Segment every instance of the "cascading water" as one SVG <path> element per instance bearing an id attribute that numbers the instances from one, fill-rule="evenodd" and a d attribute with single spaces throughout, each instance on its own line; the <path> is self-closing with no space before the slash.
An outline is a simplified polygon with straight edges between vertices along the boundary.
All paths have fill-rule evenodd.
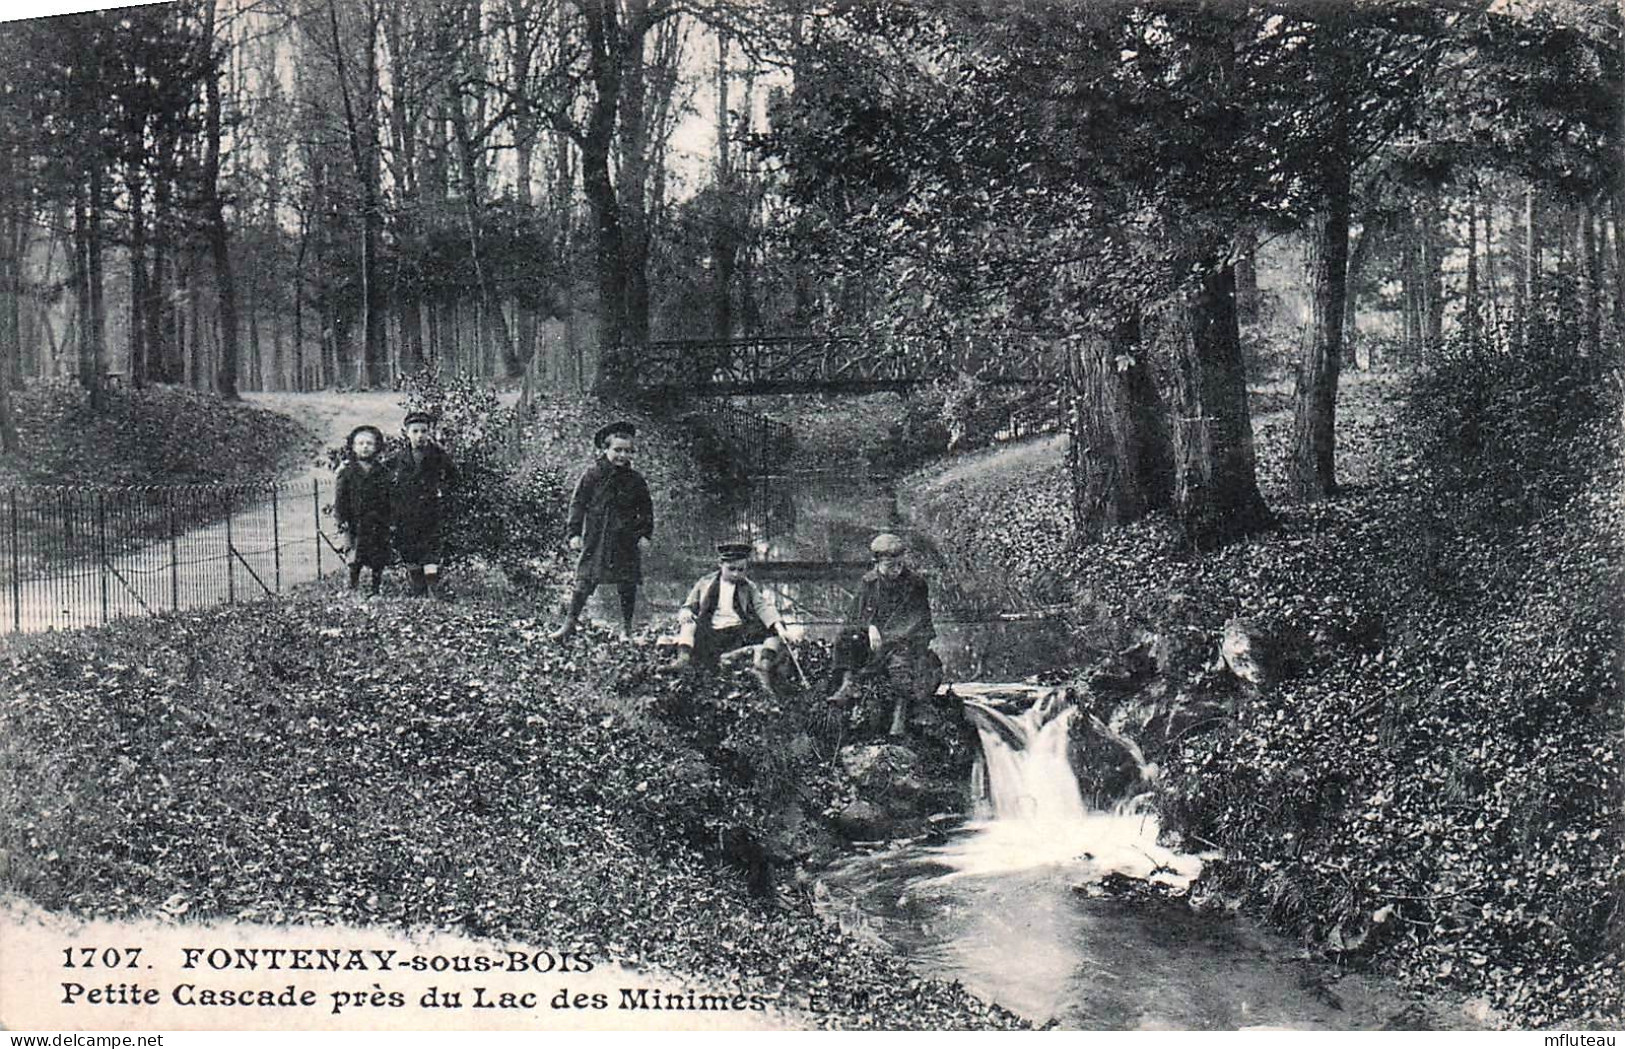
<path id="1" fill-rule="evenodd" d="M 1082 798 L 1069 756 L 1071 728 L 1079 713 L 1065 689 L 1040 690 L 1025 709 L 1011 713 L 992 695 L 967 697 L 965 710 L 981 736 L 982 752 L 973 784 L 978 798 L 977 819 L 967 828 L 970 832 L 936 852 L 956 875 L 1007 872 L 1048 864 L 1076 864 L 1079 882 L 1096 880 L 1112 872 L 1171 885 L 1186 885 L 1201 871 L 1201 859 L 1173 852 L 1159 845 L 1157 820 L 1131 800 L 1108 811 L 1089 810 Z"/>

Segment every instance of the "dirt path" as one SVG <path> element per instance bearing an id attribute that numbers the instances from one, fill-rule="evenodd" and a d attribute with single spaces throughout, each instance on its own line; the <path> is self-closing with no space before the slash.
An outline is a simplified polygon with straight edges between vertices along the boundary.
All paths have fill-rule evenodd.
<path id="1" fill-rule="evenodd" d="M 149 507 L 132 498 L 133 511 L 108 513 L 113 531 L 146 521 L 142 534 L 166 536 L 130 544 L 114 540 L 115 553 L 58 565 L 50 572 L 16 580 L 4 611 L 8 627 L 23 632 L 95 626 L 120 617 L 258 599 L 331 574 L 341 567 L 330 513 L 334 476 L 325 449 L 342 443 L 354 426 L 371 423 L 388 433 L 397 429 L 401 418 L 400 395 L 392 392 L 255 393 L 244 396 L 249 405 L 292 417 L 319 439 L 318 450 L 307 463 L 289 469 L 274 488 L 234 489 L 228 516 L 221 507 L 208 511 L 209 522 L 168 537 L 162 528 L 163 506 Z M 183 502 L 226 498 L 199 490 L 182 492 L 173 497 Z"/>
<path id="2" fill-rule="evenodd" d="M 1013 475 L 1023 475 L 1064 463 L 1069 439 L 1065 433 L 1015 441 L 980 450 L 948 460 L 945 465 L 925 470 L 910 481 L 924 496 L 945 488 Z"/>
<path id="3" fill-rule="evenodd" d="M 355 427 L 369 423 L 377 426 L 387 434 L 395 431 L 403 414 L 400 404 L 401 395 L 394 392 L 343 392 L 322 391 L 308 393 L 286 392 L 254 393 L 243 394 L 244 401 L 252 406 L 288 416 L 307 428 L 321 440 L 321 451 L 303 470 L 289 475 L 287 480 L 309 484 L 312 478 L 331 479 L 332 473 L 325 455 L 326 448 L 340 444 Z"/>

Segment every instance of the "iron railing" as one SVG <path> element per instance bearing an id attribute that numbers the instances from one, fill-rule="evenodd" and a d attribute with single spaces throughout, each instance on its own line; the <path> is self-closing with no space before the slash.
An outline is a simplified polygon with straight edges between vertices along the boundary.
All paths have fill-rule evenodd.
<path id="1" fill-rule="evenodd" d="M 762 415 L 744 410 L 724 402 L 712 401 L 701 410 L 716 433 L 750 475 L 778 473 L 784 470 L 794 449 L 794 436 L 791 427 Z"/>
<path id="2" fill-rule="evenodd" d="M 32 486 L 4 489 L 0 511 L 0 617 L 4 631 L 17 633 L 101 625 L 119 617 L 209 606 L 266 596 L 340 568 L 343 562 L 325 525 L 324 510 L 332 504 L 332 480 L 319 478 L 304 482 L 253 485 L 112 487 Z"/>

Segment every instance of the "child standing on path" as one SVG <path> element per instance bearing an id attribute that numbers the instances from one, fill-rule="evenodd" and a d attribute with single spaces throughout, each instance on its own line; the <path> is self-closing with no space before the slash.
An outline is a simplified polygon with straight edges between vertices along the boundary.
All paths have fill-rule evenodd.
<path id="1" fill-rule="evenodd" d="M 340 549 L 349 555 L 349 589 L 357 590 L 363 567 L 371 569 L 370 593 L 378 594 L 383 570 L 390 558 L 391 476 L 377 459 L 383 447 L 383 435 L 376 426 L 364 425 L 353 429 L 345 441 L 346 459 L 337 474 L 335 490 L 334 513 L 340 537 Z"/>
<path id="2" fill-rule="evenodd" d="M 403 420 L 408 445 L 395 459 L 393 497 L 395 548 L 407 569 L 412 596 L 441 595 L 437 590 L 443 542 L 443 490 L 456 482 L 457 475 L 450 456 L 431 437 L 434 418 L 428 412 L 412 411 Z"/>
<path id="3" fill-rule="evenodd" d="M 593 439 L 601 454 L 579 479 L 572 498 L 566 532 L 571 550 L 579 552 L 575 582 L 565 622 L 550 636 L 560 642 L 574 633 L 587 601 L 601 582 L 617 586 L 622 616 L 621 638 L 630 640 L 638 586 L 641 582 L 641 550 L 650 543 L 653 529 L 652 501 L 644 477 L 630 465 L 635 454 L 636 427 L 630 422 L 616 421 L 599 429 Z"/>

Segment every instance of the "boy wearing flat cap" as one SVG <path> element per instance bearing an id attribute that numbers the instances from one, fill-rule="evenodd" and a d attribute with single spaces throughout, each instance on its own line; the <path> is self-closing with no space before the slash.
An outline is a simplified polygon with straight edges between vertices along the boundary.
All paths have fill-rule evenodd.
<path id="1" fill-rule="evenodd" d="M 411 594 L 415 596 L 440 595 L 437 589 L 442 552 L 444 513 L 444 490 L 457 482 L 457 473 L 449 455 L 431 436 L 435 418 L 427 412 L 411 411 L 402 423 L 408 443 L 394 461 L 392 500 L 393 541 L 396 552 L 407 569 Z"/>
<path id="2" fill-rule="evenodd" d="M 906 545 L 898 535 L 882 532 L 869 545 L 874 568 L 864 575 L 850 617 L 835 645 L 834 662 L 842 681 L 829 701 L 842 706 L 853 697 L 856 677 L 889 676 L 897 694 L 890 732 L 893 736 L 905 735 L 909 698 L 924 699 L 935 693 L 941 678 L 941 664 L 929 646 L 935 635 L 926 580 L 905 563 Z"/>
<path id="3" fill-rule="evenodd" d="M 721 654 L 750 645 L 759 645 L 753 661 L 753 672 L 765 689 L 772 690 L 772 673 L 788 643 L 784 626 L 770 596 L 747 577 L 751 546 L 743 542 L 717 543 L 718 569 L 695 582 L 678 614 L 679 625 L 678 654 L 664 669 L 680 673 L 694 664 L 710 667 Z"/>
<path id="4" fill-rule="evenodd" d="M 579 552 L 575 582 L 565 622 L 550 636 L 560 642 L 575 632 L 588 600 L 601 582 L 616 585 L 620 601 L 623 640 L 631 637 L 637 590 L 641 582 L 641 550 L 651 542 L 654 521 L 652 503 L 646 480 L 631 465 L 635 450 L 636 427 L 631 422 L 616 421 L 599 428 L 593 439 L 601 454 L 580 478 L 572 496 L 566 532 L 571 550 Z"/>

